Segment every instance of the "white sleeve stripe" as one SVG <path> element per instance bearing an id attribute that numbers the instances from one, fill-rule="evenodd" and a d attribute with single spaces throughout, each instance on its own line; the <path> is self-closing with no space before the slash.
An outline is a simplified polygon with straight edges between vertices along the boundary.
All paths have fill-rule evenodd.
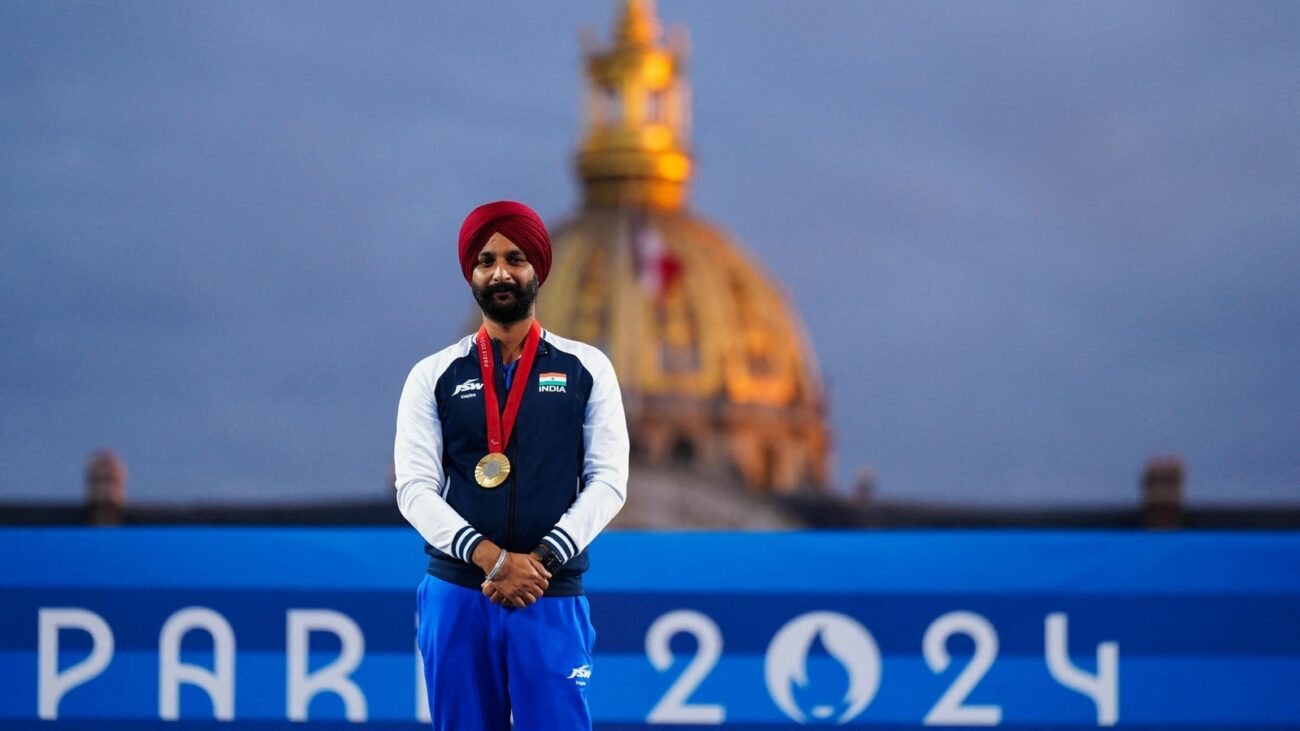
<path id="1" fill-rule="evenodd" d="M 457 558 L 464 559 L 460 551 L 463 541 L 467 533 L 473 530 L 467 525 L 459 530 L 455 535 L 452 542 L 452 552 Z"/>
<path id="2" fill-rule="evenodd" d="M 565 560 L 577 556 L 577 544 L 572 540 L 574 539 L 557 526 L 550 534 L 564 546 L 564 556 Z"/>
<path id="3" fill-rule="evenodd" d="M 461 530 L 462 532 L 454 543 L 454 549 L 457 557 L 469 564 L 470 559 L 467 553 L 468 547 L 474 542 L 479 533 L 471 527 L 468 526 Z"/>
<path id="4" fill-rule="evenodd" d="M 564 532 L 564 528 L 561 528 L 557 525 L 551 532 L 567 541 L 571 549 L 569 549 L 569 553 L 573 554 L 577 554 L 577 545 L 572 536 Z"/>
<path id="5" fill-rule="evenodd" d="M 567 558 L 565 558 L 566 551 L 556 540 L 553 536 L 547 535 L 543 539 L 561 559 L 567 562 Z"/>
<path id="6" fill-rule="evenodd" d="M 568 542 L 564 542 L 564 538 L 555 535 L 555 532 L 550 535 L 546 536 L 555 547 L 557 552 L 566 564 L 569 559 L 573 558 L 573 554 L 569 550 Z"/>

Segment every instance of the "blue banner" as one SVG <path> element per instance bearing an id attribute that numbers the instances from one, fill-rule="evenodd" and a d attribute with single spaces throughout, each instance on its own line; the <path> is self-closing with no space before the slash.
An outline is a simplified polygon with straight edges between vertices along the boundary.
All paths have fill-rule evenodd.
<path id="1" fill-rule="evenodd" d="M 1027 728 L 1286 728 L 1300 726 L 1300 533 L 898 532 L 776 533 L 610 533 L 595 544 L 587 587 L 598 635 L 589 691 L 599 729 L 630 729 L 662 724 L 760 729 L 835 723 L 889 728 L 1003 726 Z M 422 543 L 413 530 L 198 528 L 0 529 L 0 728 L 153 728 L 167 720 L 232 721 L 257 729 L 366 723 L 368 728 L 420 728 L 426 713 L 415 641 L 415 588 L 423 574 Z"/>

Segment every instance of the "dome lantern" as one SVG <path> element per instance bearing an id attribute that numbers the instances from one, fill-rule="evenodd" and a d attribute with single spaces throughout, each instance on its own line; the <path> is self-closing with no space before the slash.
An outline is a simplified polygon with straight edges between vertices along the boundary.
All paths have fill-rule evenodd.
<path id="1" fill-rule="evenodd" d="M 683 206 L 692 163 L 686 149 L 688 130 L 688 91 L 683 77 L 684 41 L 671 48 L 659 45 L 660 28 L 649 0 L 626 0 L 614 31 L 614 44 L 606 50 L 593 52 L 586 60 L 587 85 L 586 134 L 577 158 L 577 167 L 584 184 L 585 201 L 588 206 L 638 205 L 673 211 Z"/>

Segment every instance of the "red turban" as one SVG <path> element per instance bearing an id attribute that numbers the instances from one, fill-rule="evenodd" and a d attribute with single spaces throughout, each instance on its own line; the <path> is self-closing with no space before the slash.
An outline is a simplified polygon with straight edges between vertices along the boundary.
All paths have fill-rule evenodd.
<path id="1" fill-rule="evenodd" d="M 538 215 L 526 205 L 511 201 L 499 201 L 479 206 L 466 217 L 459 234 L 459 259 L 466 282 L 472 282 L 472 273 L 479 254 L 493 234 L 500 233 L 521 249 L 537 275 L 539 285 L 545 282 L 551 266 L 551 244 L 548 232 Z"/>

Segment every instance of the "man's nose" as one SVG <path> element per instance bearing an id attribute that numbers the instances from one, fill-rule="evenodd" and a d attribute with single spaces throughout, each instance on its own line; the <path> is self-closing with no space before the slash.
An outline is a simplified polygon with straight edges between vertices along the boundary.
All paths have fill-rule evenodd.
<path id="1" fill-rule="evenodd" d="M 504 264 L 499 264 L 494 267 L 492 275 L 491 281 L 495 282 L 512 280 L 508 270 Z"/>

